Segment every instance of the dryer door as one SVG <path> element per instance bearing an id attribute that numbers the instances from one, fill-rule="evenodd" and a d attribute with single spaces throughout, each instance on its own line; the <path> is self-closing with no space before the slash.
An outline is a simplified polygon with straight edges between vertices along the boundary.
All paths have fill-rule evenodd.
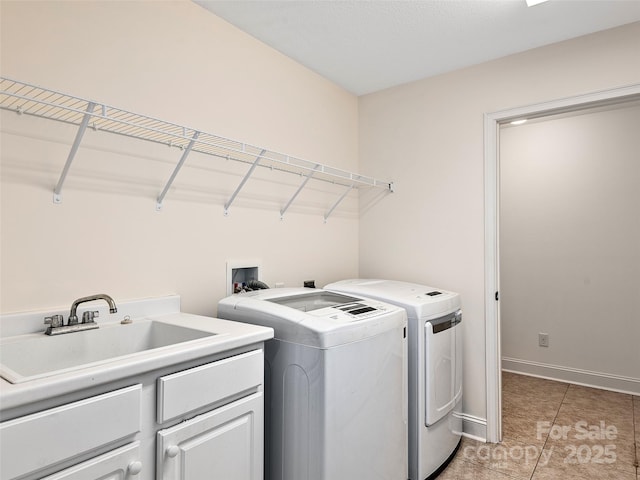
<path id="1" fill-rule="evenodd" d="M 461 320 L 461 313 L 458 311 L 439 318 L 427 321 L 424 326 L 425 336 L 425 365 L 426 411 L 425 422 L 427 427 L 432 425 L 445 416 L 451 411 L 462 394 L 461 369 L 459 354 L 460 345 L 458 328 L 454 328 Z"/>

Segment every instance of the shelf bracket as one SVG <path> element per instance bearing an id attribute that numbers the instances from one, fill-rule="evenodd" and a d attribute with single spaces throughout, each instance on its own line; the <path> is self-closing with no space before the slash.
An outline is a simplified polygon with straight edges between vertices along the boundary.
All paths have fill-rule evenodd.
<path id="1" fill-rule="evenodd" d="M 340 197 L 329 210 L 324 216 L 324 222 L 326 223 L 329 217 L 337 207 L 346 197 L 354 187 L 356 185 L 352 184 L 348 188 Z"/>
<path id="2" fill-rule="evenodd" d="M 96 105 L 94 102 L 89 102 L 85 113 L 78 130 L 62 172 L 57 184 L 54 189 L 53 198 L 54 204 L 60 204 L 62 201 L 61 191 L 71 165 L 73 161 L 78 149 L 87 127 L 93 111 Z"/>
<path id="3" fill-rule="evenodd" d="M 321 167 L 318 163 L 311 172 L 307 176 L 287 203 L 280 211 L 280 215 L 281 221 L 284 217 L 284 215 L 292 203 L 298 195 L 306 185 L 307 183 L 318 170 Z"/>
<path id="4" fill-rule="evenodd" d="M 261 153 L 259 155 L 255 160 L 248 171 L 245 175 L 240 183 L 229 199 L 224 206 L 224 215 L 228 216 L 230 207 L 237 195 L 244 186 L 246 182 L 252 174 L 262 158 L 262 156 L 266 153 L 266 149 L 262 149 Z"/>
<path id="5" fill-rule="evenodd" d="M 191 151 L 193 147 L 199 136 L 200 132 L 195 131 L 187 147 L 184 151 L 179 161 L 164 188 L 160 194 L 157 199 L 156 208 L 157 212 L 161 210 L 163 201 L 168 191 Z"/>

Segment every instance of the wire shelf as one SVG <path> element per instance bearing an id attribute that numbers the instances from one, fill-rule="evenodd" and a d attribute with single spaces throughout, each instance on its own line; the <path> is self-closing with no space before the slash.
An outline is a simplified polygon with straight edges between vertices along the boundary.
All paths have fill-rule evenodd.
<path id="1" fill-rule="evenodd" d="M 245 143 L 151 117 L 11 79 L 0 77 L 0 108 L 38 117 L 78 126 L 79 130 L 66 165 L 54 194 L 55 203 L 61 202 L 60 191 L 69 168 L 86 128 L 177 147 L 185 151 L 171 178 L 158 198 L 157 209 L 161 208 L 162 201 L 188 154 L 192 151 L 227 160 L 233 160 L 252 165 L 250 171 L 243 181 L 241 187 L 255 167 L 265 167 L 343 186 L 349 190 L 364 187 L 384 188 L 393 191 L 392 183 L 269 150 Z M 227 214 L 230 202 L 224 207 Z M 239 192 L 238 188 L 232 198 Z"/>

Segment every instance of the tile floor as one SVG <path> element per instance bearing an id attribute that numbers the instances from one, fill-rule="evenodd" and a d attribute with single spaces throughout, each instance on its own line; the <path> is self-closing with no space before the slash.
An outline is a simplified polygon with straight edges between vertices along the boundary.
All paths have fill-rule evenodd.
<path id="1" fill-rule="evenodd" d="M 487 444 L 464 438 L 457 455 L 445 470 L 438 476 L 438 480 L 606 480 L 640 480 L 640 397 L 504 372 L 503 377 L 503 442 L 499 444 Z"/>

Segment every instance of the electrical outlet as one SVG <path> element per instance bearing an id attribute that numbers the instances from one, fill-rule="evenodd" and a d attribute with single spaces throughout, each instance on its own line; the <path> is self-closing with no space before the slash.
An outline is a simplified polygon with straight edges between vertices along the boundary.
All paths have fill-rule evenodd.
<path id="1" fill-rule="evenodd" d="M 547 333 L 539 333 L 539 346 L 544 347 L 549 347 L 549 334 Z"/>
<path id="2" fill-rule="evenodd" d="M 276 282 L 275 284 L 275 288 L 283 288 L 285 287 L 285 283 L 283 282 Z"/>

